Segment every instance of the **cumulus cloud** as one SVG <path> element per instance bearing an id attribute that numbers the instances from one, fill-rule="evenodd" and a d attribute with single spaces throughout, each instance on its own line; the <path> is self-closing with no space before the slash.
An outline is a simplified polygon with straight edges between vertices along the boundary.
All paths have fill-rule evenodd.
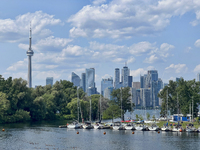
<path id="1" fill-rule="evenodd" d="M 170 24 L 170 19 L 175 16 L 180 16 L 186 13 L 191 11 L 196 13 L 196 19 L 190 24 L 195 25 L 199 24 L 200 20 L 200 10 L 199 12 L 200 5 L 197 0 L 192 1 L 190 0 L 180 0 L 176 1 L 172 0 L 164 0 L 158 1 L 152 0 L 146 1 L 148 0 L 139 0 L 141 1 L 133 0 L 132 1 L 126 0 L 127 1 L 121 0 L 112 0 L 107 4 L 102 4 L 106 0 L 96 0 L 92 3 L 96 5 L 89 5 L 85 6 L 79 11 L 68 19 L 68 23 L 69 21 L 73 27 L 70 31 L 70 35 L 73 37 L 80 37 L 78 36 L 99 38 L 106 37 L 114 38 L 127 37 L 129 38 L 138 35 L 144 35 L 153 34 L 161 31 Z"/>
<path id="2" fill-rule="evenodd" d="M 154 67 L 152 66 L 150 66 L 146 68 L 139 68 L 136 70 L 132 70 L 130 71 L 130 75 L 134 77 L 139 77 L 141 75 L 147 74 L 147 71 L 150 70 L 154 69 Z"/>
<path id="3" fill-rule="evenodd" d="M 200 64 L 196 66 L 194 70 L 195 74 L 196 73 L 200 72 Z"/>
<path id="4" fill-rule="evenodd" d="M 194 45 L 199 48 L 200 46 L 200 39 L 196 40 L 196 41 Z"/>
<path id="5" fill-rule="evenodd" d="M 151 64 L 157 62 L 159 60 L 161 60 L 155 55 L 156 54 L 152 55 L 148 58 L 147 58 L 143 61 L 146 63 L 150 63 Z"/>
<path id="6" fill-rule="evenodd" d="M 51 51 L 58 52 L 62 50 L 65 46 L 72 41 L 72 39 L 60 38 L 52 36 L 50 36 L 44 39 L 42 39 L 33 44 L 32 47 L 33 50 L 39 52 L 47 52 Z M 30 45 L 21 43 L 17 46 L 20 48 L 26 50 L 28 50 L 29 46 Z"/>
<path id="7" fill-rule="evenodd" d="M 0 19 L 0 41 L 4 41 L 13 42 L 26 40 L 28 36 L 30 27 L 30 21 L 32 26 L 32 31 L 33 35 L 38 35 L 34 37 L 43 37 L 51 34 L 52 33 L 49 29 L 45 29 L 45 26 L 50 25 L 54 25 L 61 24 L 61 20 L 59 19 L 55 19 L 53 15 L 50 15 L 41 11 L 37 11 L 33 13 L 28 13 L 21 15 L 17 16 L 14 20 L 10 19 Z"/>
<path id="8" fill-rule="evenodd" d="M 176 64 L 171 64 L 170 66 L 165 68 L 165 70 L 168 72 L 175 73 L 179 74 L 177 73 L 186 73 L 188 69 L 186 65 L 187 64 L 180 64 L 174 65 Z"/>

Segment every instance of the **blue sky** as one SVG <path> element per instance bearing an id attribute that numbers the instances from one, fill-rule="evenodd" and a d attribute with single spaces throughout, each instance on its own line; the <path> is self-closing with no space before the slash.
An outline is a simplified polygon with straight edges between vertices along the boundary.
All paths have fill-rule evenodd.
<path id="1" fill-rule="evenodd" d="M 200 49 L 200 0 L 139 0 L 66 0 L 41 0 L 30 1 L 24 0 L 2 0 L 0 7 L 0 65 L 0 74 L 7 78 L 10 76 L 17 78 L 21 77 L 26 80 L 27 78 L 27 70 L 28 66 L 26 52 L 28 49 L 30 20 L 32 24 L 32 48 L 34 52 L 32 59 L 33 68 L 32 71 L 33 81 L 32 85 L 45 85 L 45 81 L 46 77 L 54 77 L 54 82 L 57 80 L 71 80 L 71 71 L 79 75 L 85 71 L 85 68 L 95 68 L 96 76 L 96 84 L 99 91 L 101 79 L 112 76 L 114 79 L 114 69 L 118 68 L 122 69 L 126 62 L 131 71 L 131 75 L 134 77 L 134 81 L 139 81 L 139 76 L 145 74 L 147 70 L 154 69 L 158 70 L 159 76 L 166 83 L 170 80 L 175 80 L 176 77 L 182 77 L 187 80 L 191 80 L 195 78 L 200 71 L 200 63 L 199 59 Z"/>

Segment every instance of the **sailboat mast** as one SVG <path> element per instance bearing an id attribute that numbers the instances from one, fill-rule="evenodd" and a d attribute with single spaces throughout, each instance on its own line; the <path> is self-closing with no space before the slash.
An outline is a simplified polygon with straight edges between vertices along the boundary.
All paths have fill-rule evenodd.
<path id="1" fill-rule="evenodd" d="M 101 121 L 101 92 L 100 94 L 100 108 L 99 112 L 100 110 L 99 114 L 100 112 L 100 116 L 99 120 Z"/>
<path id="2" fill-rule="evenodd" d="M 132 121 L 132 113 L 133 111 L 132 108 L 133 110 L 132 105 L 132 97 L 133 99 L 132 94 L 132 87 L 131 90 L 131 118 L 130 118 Z"/>
<path id="3" fill-rule="evenodd" d="M 79 99 L 78 86 L 77 88 L 77 111 L 78 115 L 77 115 L 78 117 L 77 120 L 79 124 Z"/>
<path id="4" fill-rule="evenodd" d="M 121 90 L 121 120 L 123 120 L 122 115 L 122 87 Z"/>
<path id="5" fill-rule="evenodd" d="M 91 122 L 91 96 L 90 98 L 90 124 Z"/>
<path id="6" fill-rule="evenodd" d="M 167 90 L 167 123 L 168 121 L 168 88 Z"/>
<path id="7" fill-rule="evenodd" d="M 192 123 L 193 121 L 193 95 L 192 97 Z"/>

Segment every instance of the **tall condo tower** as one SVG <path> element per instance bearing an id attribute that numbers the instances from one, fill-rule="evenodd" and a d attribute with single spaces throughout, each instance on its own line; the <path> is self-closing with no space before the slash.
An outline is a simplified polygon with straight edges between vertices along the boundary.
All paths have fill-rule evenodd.
<path id="1" fill-rule="evenodd" d="M 30 29 L 29 42 L 29 48 L 27 52 L 26 51 L 28 58 L 28 87 L 31 88 L 32 86 L 32 72 L 31 57 L 32 57 L 34 53 L 32 49 L 31 48 L 31 37 L 32 39 L 31 31 L 31 27 L 30 25 Z"/>

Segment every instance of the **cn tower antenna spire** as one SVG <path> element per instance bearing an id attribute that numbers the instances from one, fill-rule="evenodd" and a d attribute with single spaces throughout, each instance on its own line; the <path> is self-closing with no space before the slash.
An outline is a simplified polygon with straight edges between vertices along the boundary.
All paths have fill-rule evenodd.
<path id="1" fill-rule="evenodd" d="M 30 23 L 30 27 L 29 42 L 29 48 L 27 52 L 26 51 L 28 58 L 28 87 L 31 88 L 32 86 L 32 66 L 31 57 L 32 57 L 34 53 L 31 47 L 32 41 L 31 42 L 32 38 L 32 34 L 31 25 L 31 21 Z"/>

